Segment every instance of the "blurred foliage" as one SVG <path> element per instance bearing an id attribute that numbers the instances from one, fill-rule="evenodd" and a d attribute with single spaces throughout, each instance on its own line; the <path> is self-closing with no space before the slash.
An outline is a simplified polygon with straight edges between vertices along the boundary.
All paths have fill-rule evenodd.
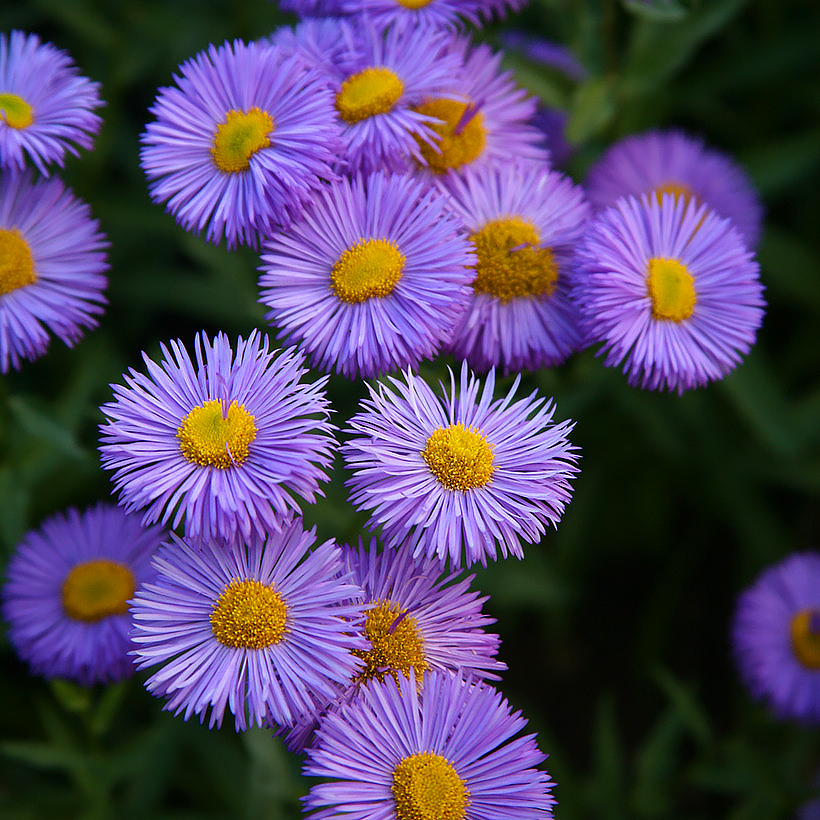
<path id="1" fill-rule="evenodd" d="M 577 179 L 608 144 L 627 133 L 658 126 L 680 125 L 736 157 L 751 171 L 769 213 L 759 256 L 770 307 L 757 345 L 744 364 L 725 381 L 680 397 L 629 389 L 622 375 L 586 352 L 559 369 L 527 375 L 523 382 L 557 398 L 559 417 L 576 419 L 574 439 L 583 449 L 582 472 L 564 522 L 520 562 L 509 561 L 479 571 L 476 585 L 491 596 L 486 608 L 496 617 L 508 670 L 501 688 L 529 717 L 557 782 L 558 820 L 788 818 L 810 797 L 820 768 L 820 739 L 809 729 L 778 723 L 744 693 L 730 659 L 727 630 L 736 595 L 763 567 L 792 552 L 820 546 L 820 250 L 816 226 L 820 203 L 820 13 L 815 0 L 534 0 L 525 12 L 505 24 L 569 45 L 590 73 L 580 86 L 513 53 L 508 62 L 543 101 L 569 111 L 568 137 L 578 148 L 570 169 Z M 84 506 L 111 493 L 95 453 L 99 408 L 127 367 L 140 367 L 140 350 L 156 357 L 160 341 L 179 337 L 189 344 L 198 329 L 246 334 L 265 320 L 256 299 L 256 256 L 248 249 L 233 253 L 183 233 L 150 199 L 138 162 L 138 141 L 158 86 L 169 84 L 176 66 L 212 42 L 266 35 L 286 18 L 265 0 L 29 0 L 0 6 L 0 30 L 30 30 L 68 50 L 88 76 L 103 83 L 105 124 L 94 151 L 72 160 L 63 177 L 91 206 L 111 241 L 110 306 L 99 328 L 70 351 L 55 341 L 48 355 L 0 381 L 0 545 L 7 556 L 25 531 L 67 505 Z M 5 818 L 138 818 L 297 817 L 299 795 L 306 791 L 299 764 L 269 732 L 214 731 L 169 715 L 141 689 L 140 679 L 90 690 L 31 677 L 5 642 L 0 683 L 0 814 Z M 355 538 L 364 517 L 348 506 L 339 464 L 324 501 L 304 513 L 322 537 Z M 335 377 L 328 388 L 342 428 L 365 388 Z M 424 366 L 426 375 L 441 375 L 444 362 Z"/>

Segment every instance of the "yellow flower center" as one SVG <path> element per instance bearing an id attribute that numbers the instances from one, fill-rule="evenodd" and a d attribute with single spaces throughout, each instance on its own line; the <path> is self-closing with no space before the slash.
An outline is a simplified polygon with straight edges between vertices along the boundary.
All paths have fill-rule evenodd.
<path id="1" fill-rule="evenodd" d="M 451 169 L 459 168 L 476 159 L 484 148 L 486 140 L 486 131 L 483 124 L 483 114 L 479 111 L 475 111 L 471 104 L 446 98 L 440 98 L 431 100 L 416 107 L 417 112 L 443 120 L 439 123 L 432 122 L 427 125 L 438 135 L 438 139 L 434 139 L 435 147 L 418 137 L 416 138 L 422 155 L 429 168 L 437 173 L 444 173 Z"/>
<path id="2" fill-rule="evenodd" d="M 370 67 L 348 77 L 341 86 L 336 98 L 336 107 L 340 115 L 345 122 L 352 124 L 378 114 L 389 112 L 402 95 L 404 88 L 402 81 L 393 71 L 385 67 Z"/>
<path id="3" fill-rule="evenodd" d="M 135 589 L 135 579 L 131 570 L 124 565 L 108 560 L 101 559 L 79 564 L 72 569 L 62 585 L 62 599 L 64 610 L 69 617 L 75 620 L 92 623 L 112 615 L 119 615 L 128 613 L 128 600 L 133 597 Z"/>
<path id="4" fill-rule="evenodd" d="M 558 277 L 558 270 L 551 249 L 537 247 L 540 240 L 536 226 L 517 217 L 508 217 L 490 221 L 470 237 L 477 252 L 476 277 L 472 285 L 475 291 L 488 294 L 506 303 L 515 298 L 551 295 L 555 288 Z"/>
<path id="5" fill-rule="evenodd" d="M 652 316 L 656 319 L 666 319 L 679 322 L 689 318 L 692 314 L 696 303 L 696 296 L 693 277 L 685 266 L 678 260 L 657 257 L 650 259 L 647 285 L 652 304 Z"/>
<path id="6" fill-rule="evenodd" d="M 36 279 L 33 260 L 30 247 L 19 231 L 15 229 L 0 229 L 0 295 L 12 292 L 17 289 L 34 283 Z"/>
<path id="7" fill-rule="evenodd" d="M 18 129 L 22 129 L 31 125 L 33 121 L 33 109 L 27 102 L 17 95 L 9 93 L 0 93 L 0 122 L 4 121 L 8 126 Z"/>
<path id="8" fill-rule="evenodd" d="M 368 610 L 364 628 L 366 636 L 373 648 L 368 651 L 352 650 L 354 654 L 365 661 L 365 668 L 358 674 L 357 681 L 368 681 L 374 678 L 382 681 L 388 673 L 395 677 L 398 671 L 409 678 L 411 668 L 415 670 L 416 678 L 420 680 L 423 672 L 429 668 L 424 656 L 422 639 L 419 633 L 415 620 L 397 605 L 388 600 L 372 601 L 372 608 Z"/>
<path id="9" fill-rule="evenodd" d="M 257 107 L 252 107 L 248 112 L 232 110 L 227 113 L 225 121 L 218 125 L 211 150 L 215 163 L 220 170 L 226 173 L 237 173 L 248 169 L 251 157 L 258 151 L 271 146 L 270 134 L 274 129 L 275 124 L 271 116 Z"/>
<path id="10" fill-rule="evenodd" d="M 793 651 L 799 662 L 808 669 L 820 669 L 820 609 L 809 609 L 801 610 L 791 621 L 791 634 Z"/>
<path id="11" fill-rule="evenodd" d="M 280 642 L 285 634 L 288 611 L 288 606 L 274 588 L 257 580 L 245 580 L 233 579 L 224 589 L 211 611 L 210 620 L 213 635 L 221 644 L 233 648 L 262 649 Z"/>
<path id="12" fill-rule="evenodd" d="M 493 463 L 494 459 L 491 446 L 483 435 L 473 427 L 467 428 L 460 422 L 444 428 L 438 428 L 429 437 L 421 454 L 436 479 L 449 490 L 465 492 L 470 489 L 482 487 L 490 481 L 494 471 Z"/>
<path id="13" fill-rule="evenodd" d="M 391 294 L 401 278 L 405 261 L 405 257 L 392 240 L 376 239 L 362 239 L 354 246 L 344 251 L 331 270 L 331 282 L 333 289 L 340 300 L 349 303 L 359 303 L 374 297 L 385 297 Z"/>
<path id="14" fill-rule="evenodd" d="M 430 4 L 433 0 L 397 0 L 398 4 L 406 8 L 413 9 L 417 9 L 422 8 Z"/>
<path id="15" fill-rule="evenodd" d="M 464 820 L 469 802 L 469 791 L 451 763 L 442 756 L 427 751 L 403 758 L 394 769 L 391 790 L 394 795 L 396 820 Z"/>
<path id="16" fill-rule="evenodd" d="M 209 400 L 191 410 L 183 420 L 177 431 L 181 451 L 187 460 L 200 466 L 208 466 L 223 469 L 242 464 L 248 457 L 250 443 L 255 439 L 257 431 L 253 416 L 246 411 L 244 405 L 238 405 L 235 400 L 230 403 L 227 415 L 223 415 L 223 400 Z"/>
<path id="17" fill-rule="evenodd" d="M 655 194 L 658 204 L 661 206 L 664 194 L 671 194 L 676 198 L 680 196 L 684 198 L 684 203 L 688 204 L 689 201 L 694 198 L 697 201 L 693 191 L 688 185 L 681 183 L 669 182 L 653 189 L 652 193 Z"/>

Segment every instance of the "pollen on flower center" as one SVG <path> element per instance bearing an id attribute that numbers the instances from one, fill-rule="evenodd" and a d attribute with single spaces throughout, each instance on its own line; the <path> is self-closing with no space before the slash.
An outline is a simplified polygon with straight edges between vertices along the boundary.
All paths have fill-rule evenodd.
<path id="1" fill-rule="evenodd" d="M 343 83 L 336 97 L 336 107 L 340 115 L 345 122 L 352 124 L 378 114 L 389 112 L 401 97 L 405 88 L 401 80 L 390 68 L 380 66 L 367 68 L 347 78 Z"/>
<path id="2" fill-rule="evenodd" d="M 357 681 L 367 681 L 376 678 L 381 681 L 389 674 L 396 675 L 396 671 L 409 677 L 411 668 L 415 670 L 416 678 L 420 679 L 423 672 L 428 669 L 423 650 L 423 642 L 414 619 L 398 605 L 388 600 L 372 601 L 372 607 L 368 610 L 364 628 L 365 635 L 373 647 L 370 651 L 352 650 L 354 654 L 365 661 L 365 667 L 357 676 Z"/>
<path id="3" fill-rule="evenodd" d="M 488 222 L 470 237 L 475 247 L 477 256 L 476 275 L 473 285 L 475 291 L 488 294 L 506 303 L 515 298 L 519 298 L 551 295 L 557 283 L 558 271 L 552 251 L 548 248 L 537 247 L 540 240 L 536 227 L 518 217 L 507 217 Z"/>
<path id="4" fill-rule="evenodd" d="M 15 230 L 0 229 L 0 294 L 5 294 L 36 282 L 36 276 L 30 247 L 19 231 Z"/>
<path id="5" fill-rule="evenodd" d="M 391 790 L 394 797 L 396 820 L 464 820 L 469 802 L 469 791 L 451 763 L 441 755 L 423 751 L 403 758 L 394 769 Z"/>
<path id="6" fill-rule="evenodd" d="M 791 623 L 791 630 L 792 648 L 799 662 L 808 669 L 820 669 L 820 609 L 814 608 L 806 608 L 793 617 Z"/>
<path id="7" fill-rule="evenodd" d="M 272 586 L 253 579 L 240 580 L 234 578 L 224 589 L 214 605 L 210 615 L 210 622 L 213 635 L 221 644 L 233 648 L 262 649 L 280 642 L 285 634 L 288 611 L 288 606 Z"/>
<path id="8" fill-rule="evenodd" d="M 232 110 L 227 113 L 225 121 L 218 125 L 211 150 L 215 163 L 220 170 L 226 173 L 235 173 L 247 170 L 250 164 L 250 158 L 258 151 L 271 145 L 270 134 L 274 129 L 274 122 L 271 115 L 255 106 L 247 111 Z"/>
<path id="9" fill-rule="evenodd" d="M 246 411 L 244 406 L 232 401 L 228 409 L 227 416 L 223 414 L 224 404 L 222 400 L 209 400 L 191 410 L 183 420 L 177 431 L 181 451 L 187 460 L 200 466 L 208 466 L 223 469 L 242 464 L 249 456 L 249 446 L 256 436 L 257 430 L 254 417 Z"/>
<path id="10" fill-rule="evenodd" d="M 363 239 L 354 246 L 344 251 L 331 270 L 331 282 L 333 289 L 340 300 L 350 303 L 358 303 L 374 297 L 385 297 L 391 294 L 401 278 L 405 261 L 405 257 L 393 241 L 381 239 Z"/>
<path id="11" fill-rule="evenodd" d="M 445 98 L 438 98 L 426 102 L 413 109 L 419 113 L 424 114 L 442 121 L 428 123 L 429 128 L 433 130 L 438 136 L 433 145 L 417 136 L 417 140 L 421 154 L 430 169 L 437 173 L 444 173 L 451 169 L 459 168 L 476 159 L 484 149 L 486 137 L 482 113 L 469 103 Z"/>
<path id="12" fill-rule="evenodd" d="M 694 287 L 694 278 L 685 266 L 679 260 L 655 257 L 649 260 L 648 280 L 647 285 L 652 304 L 652 316 L 656 319 L 666 319 L 679 322 L 689 318 L 693 313 L 696 302 L 696 293 Z"/>
<path id="13" fill-rule="evenodd" d="M 95 622 L 112 615 L 126 614 L 128 610 L 127 601 L 134 596 L 135 580 L 133 572 L 127 567 L 116 562 L 100 559 L 76 565 L 69 573 L 62 586 L 62 600 L 64 611 L 70 618 L 85 622 Z"/>
<path id="14" fill-rule="evenodd" d="M 18 129 L 22 129 L 31 125 L 33 121 L 33 109 L 27 102 L 17 95 L 9 93 L 0 93 L 0 122 L 4 122 L 10 127 Z"/>
<path id="15" fill-rule="evenodd" d="M 438 428 L 429 437 L 421 454 L 436 479 L 449 490 L 465 491 L 486 485 L 490 480 L 494 471 L 494 459 L 491 446 L 483 435 L 473 427 L 467 428 L 460 422 L 444 428 Z"/>

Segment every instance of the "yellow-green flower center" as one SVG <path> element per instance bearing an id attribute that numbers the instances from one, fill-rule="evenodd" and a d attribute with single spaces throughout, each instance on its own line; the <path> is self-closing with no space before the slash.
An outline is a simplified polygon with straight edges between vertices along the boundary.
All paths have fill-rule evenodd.
<path id="1" fill-rule="evenodd" d="M 17 289 L 31 284 L 36 281 L 33 259 L 29 245 L 17 229 L 0 229 L 0 295 L 12 292 Z"/>
<path id="2" fill-rule="evenodd" d="M 451 763 L 443 756 L 428 752 L 422 752 L 403 758 L 394 769 L 391 788 L 395 803 L 396 820 L 464 820 L 469 802 L 469 791 Z"/>
<path id="3" fill-rule="evenodd" d="M 791 635 L 793 651 L 799 662 L 808 669 L 820 669 L 820 609 L 807 608 L 801 611 L 791 620 Z"/>
<path id="4" fill-rule="evenodd" d="M 696 293 L 694 287 L 694 278 L 685 266 L 679 260 L 655 257 L 649 260 L 647 286 L 652 305 L 652 316 L 656 319 L 664 319 L 680 322 L 691 317 L 696 303 Z"/>
<path id="5" fill-rule="evenodd" d="M 472 427 L 467 428 L 460 422 L 444 428 L 438 428 L 429 437 L 421 454 L 436 479 L 449 490 L 462 492 L 487 485 L 494 472 L 492 447 L 478 430 Z"/>
<path id="6" fill-rule="evenodd" d="M 225 121 L 218 125 L 211 151 L 215 163 L 220 170 L 226 173 L 237 173 L 248 169 L 251 157 L 258 151 L 271 146 L 270 134 L 274 129 L 275 124 L 271 116 L 257 107 L 253 107 L 247 111 L 232 110 L 227 113 Z"/>
<path id="7" fill-rule="evenodd" d="M 385 67 L 369 67 L 347 78 L 343 83 L 336 97 L 336 107 L 341 117 L 345 122 L 353 124 L 378 114 L 389 112 L 401 97 L 404 89 L 403 83 L 393 71 Z"/>
<path id="8" fill-rule="evenodd" d="M 250 444 L 255 439 L 257 431 L 253 416 L 246 411 L 244 406 L 232 401 L 225 416 L 223 414 L 224 402 L 220 400 L 209 400 L 191 410 L 183 420 L 177 431 L 181 451 L 187 460 L 200 466 L 208 466 L 223 469 L 242 464 L 248 457 Z"/>
<path id="9" fill-rule="evenodd" d="M 475 247 L 477 256 L 476 275 L 473 285 L 475 291 L 488 294 L 506 303 L 513 299 L 549 295 L 554 291 L 558 277 L 558 271 L 552 251 L 548 248 L 538 248 L 540 237 L 534 225 L 517 217 L 507 217 L 488 222 L 470 237 Z"/>
<path id="10" fill-rule="evenodd" d="M 405 257 L 392 240 L 378 239 L 362 239 L 354 246 L 344 251 L 331 270 L 331 283 L 334 291 L 340 300 L 349 303 L 359 303 L 374 297 L 385 297 L 391 294 L 401 278 L 405 261 Z"/>
<path id="11" fill-rule="evenodd" d="M 5 122 L 8 126 L 18 129 L 22 129 L 31 125 L 33 121 L 33 109 L 27 102 L 17 95 L 9 93 L 0 93 L 0 122 Z"/>
<path id="12" fill-rule="evenodd" d="M 65 613 L 72 619 L 89 623 L 98 621 L 108 616 L 125 614 L 129 611 L 127 601 L 132 598 L 135 590 L 135 579 L 132 571 L 127 567 L 116 562 L 100 559 L 76 565 L 69 573 L 62 586 L 62 600 Z"/>
<path id="13" fill-rule="evenodd" d="M 418 137 L 416 138 L 422 155 L 429 168 L 436 173 L 444 173 L 451 169 L 457 169 L 475 160 L 483 151 L 486 140 L 486 132 L 481 111 L 475 111 L 469 103 L 445 98 L 438 98 L 426 102 L 413 109 L 418 112 L 438 119 L 443 122 L 432 122 L 427 125 L 439 136 L 434 141 L 435 147 Z"/>
<path id="14" fill-rule="evenodd" d="M 415 670 L 416 679 L 420 680 L 424 671 L 429 668 L 424 656 L 423 642 L 415 620 L 398 605 L 388 600 L 377 600 L 372 602 L 367 614 L 364 628 L 365 635 L 373 647 L 370 651 L 353 650 L 353 653 L 365 661 L 365 668 L 358 674 L 357 681 L 368 681 L 374 678 L 382 681 L 388 673 L 395 677 L 397 672 L 409 678 L 411 668 Z"/>
<path id="15" fill-rule="evenodd" d="M 210 615 L 211 632 L 221 644 L 233 648 L 262 649 L 280 642 L 286 631 L 288 606 L 274 588 L 257 580 L 245 580 L 233 579 L 224 589 L 214 605 Z"/>

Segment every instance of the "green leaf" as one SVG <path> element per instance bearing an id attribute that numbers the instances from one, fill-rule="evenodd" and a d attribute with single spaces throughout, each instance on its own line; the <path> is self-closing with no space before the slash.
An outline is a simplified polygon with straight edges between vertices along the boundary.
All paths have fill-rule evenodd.
<path id="1" fill-rule="evenodd" d="M 676 679 L 668 671 L 659 668 L 652 672 L 652 677 L 668 698 L 676 714 L 693 737 L 702 745 L 707 745 L 713 742 L 713 733 L 707 717 L 690 688 Z"/>
<path id="2" fill-rule="evenodd" d="M 580 143 L 603 132 L 611 122 L 616 112 L 616 83 L 614 77 L 607 76 L 590 79 L 578 87 L 571 104 L 566 132 L 567 139 L 573 143 Z"/>
<path id="3" fill-rule="evenodd" d="M 688 13 L 686 7 L 677 0 L 622 0 L 624 6 L 629 12 L 638 17 L 657 22 L 673 22 L 683 19 Z"/>
<path id="4" fill-rule="evenodd" d="M 22 429 L 34 438 L 52 447 L 69 458 L 80 460 L 87 458 L 87 453 L 80 447 L 71 431 L 49 414 L 37 408 L 31 400 L 18 396 L 13 396 L 8 400 L 8 405 L 14 418 Z"/>

